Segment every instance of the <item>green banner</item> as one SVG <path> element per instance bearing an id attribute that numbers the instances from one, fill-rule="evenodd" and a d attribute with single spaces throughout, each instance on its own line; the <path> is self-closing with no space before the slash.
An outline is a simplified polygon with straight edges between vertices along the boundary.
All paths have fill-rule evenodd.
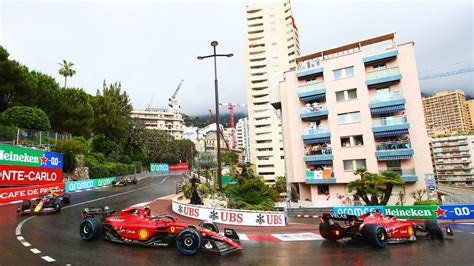
<path id="1" fill-rule="evenodd" d="M 439 206 L 431 205 L 424 206 L 385 206 L 383 207 L 385 215 L 393 215 L 398 218 L 407 219 L 436 219 L 437 215 L 436 211 Z"/>
<path id="2" fill-rule="evenodd" d="M 116 180 L 116 177 L 107 177 L 109 178 L 104 178 L 96 179 L 97 184 L 97 188 L 98 187 L 108 186 L 112 184 L 112 181 Z"/>
<path id="3" fill-rule="evenodd" d="M 44 151 L 40 150 L 36 150 L 25 148 L 14 146 L 0 144 L 0 165 L 4 164 L 5 165 L 29 166 L 36 167 L 40 167 L 42 163 L 41 159 L 45 153 Z"/>

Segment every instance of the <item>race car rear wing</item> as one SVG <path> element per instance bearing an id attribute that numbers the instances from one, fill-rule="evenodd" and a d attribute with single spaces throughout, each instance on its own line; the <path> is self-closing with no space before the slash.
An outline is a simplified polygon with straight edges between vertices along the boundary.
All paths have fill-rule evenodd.
<path id="1" fill-rule="evenodd" d="M 348 222 L 357 221 L 362 221 L 359 217 L 355 215 L 341 214 L 324 213 L 324 214 L 320 216 L 321 222 L 326 222 L 330 220 L 343 221 L 350 221 Z"/>
<path id="2" fill-rule="evenodd" d="M 97 207 L 85 208 L 83 212 L 81 213 L 83 218 L 83 219 L 88 218 L 93 218 L 98 216 L 102 219 L 104 219 L 109 216 L 116 211 L 112 209 L 111 209 L 107 206 L 103 207 Z"/>

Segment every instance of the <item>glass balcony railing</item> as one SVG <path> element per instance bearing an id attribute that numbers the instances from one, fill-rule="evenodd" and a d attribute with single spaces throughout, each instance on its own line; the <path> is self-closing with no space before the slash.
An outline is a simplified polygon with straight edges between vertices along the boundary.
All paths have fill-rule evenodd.
<path id="1" fill-rule="evenodd" d="M 370 99 L 370 103 L 378 103 L 392 101 L 402 99 L 404 98 L 402 92 L 403 91 L 396 91 L 387 94 L 381 95 L 372 96 Z"/>
<path id="2" fill-rule="evenodd" d="M 325 147 L 321 148 L 321 147 L 314 146 L 312 147 L 305 147 L 304 154 L 304 156 L 313 156 L 328 155 L 332 155 L 332 151 L 331 147 Z"/>
<path id="3" fill-rule="evenodd" d="M 317 82 L 319 83 L 315 83 L 304 85 L 299 87 L 298 92 L 301 93 L 316 91 L 320 90 L 324 90 L 325 88 L 325 86 L 323 82 Z"/>
<path id="4" fill-rule="evenodd" d="M 415 168 L 406 168 L 392 167 L 387 169 L 381 170 L 379 170 L 380 175 L 383 171 L 388 170 L 392 171 L 400 175 L 401 177 L 406 176 L 414 176 L 416 175 Z"/>
<path id="5" fill-rule="evenodd" d="M 310 106 L 305 106 L 301 108 L 300 113 L 301 114 L 306 114 L 315 113 L 323 111 L 327 111 L 327 107 L 326 105 L 316 104 L 310 104 Z"/>
<path id="6" fill-rule="evenodd" d="M 388 78 L 388 77 L 400 75 L 400 72 L 399 67 L 391 67 L 393 68 L 388 68 L 374 71 L 367 73 L 366 78 L 366 80 L 374 80 Z"/>
<path id="7" fill-rule="evenodd" d="M 386 117 L 375 119 L 372 121 L 373 127 L 381 127 L 386 126 L 399 125 L 406 124 L 408 123 L 406 115 L 401 115 L 403 116 L 396 116 Z"/>
<path id="8" fill-rule="evenodd" d="M 308 128 L 303 129 L 303 135 L 311 135 L 323 133 L 329 133 L 329 127 L 325 126 L 316 126 L 318 127 Z"/>
<path id="9" fill-rule="evenodd" d="M 322 57 L 316 57 L 318 58 L 313 58 L 302 61 L 298 63 L 297 69 L 298 71 L 303 70 L 311 69 L 314 68 L 321 67 Z"/>
<path id="10" fill-rule="evenodd" d="M 376 146 L 377 151 L 394 150 L 406 149 L 410 149 L 412 148 L 411 143 L 409 140 L 404 140 L 406 141 L 393 141 L 377 143 Z"/>

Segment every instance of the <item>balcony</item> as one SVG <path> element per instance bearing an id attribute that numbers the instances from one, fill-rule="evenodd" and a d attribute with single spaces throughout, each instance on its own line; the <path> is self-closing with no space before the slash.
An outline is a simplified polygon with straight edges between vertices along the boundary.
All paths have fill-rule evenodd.
<path id="1" fill-rule="evenodd" d="M 385 95 L 381 95 L 371 96 L 370 101 L 369 108 L 371 108 L 371 114 L 380 114 L 391 113 L 405 110 L 405 106 L 406 100 L 403 95 L 401 91 L 396 91 Z"/>
<path id="2" fill-rule="evenodd" d="M 336 178 L 334 178 L 334 174 L 332 170 L 314 170 L 316 171 L 307 170 L 306 173 L 306 184 L 332 184 L 336 183 Z"/>
<path id="3" fill-rule="evenodd" d="M 403 141 L 394 141 L 378 143 L 376 145 L 376 150 L 375 154 L 378 161 L 401 160 L 406 159 L 410 159 L 414 153 L 410 141 L 407 140 Z"/>
<path id="4" fill-rule="evenodd" d="M 378 171 L 380 172 L 380 175 L 383 171 L 388 170 L 392 171 L 400 175 L 401 179 L 406 182 L 416 182 L 418 181 L 418 177 L 417 176 L 414 168 L 403 168 L 394 167 L 390 168 Z"/>
<path id="5" fill-rule="evenodd" d="M 300 118 L 304 120 L 308 120 L 317 119 L 328 116 L 328 112 L 327 107 L 326 105 L 315 104 L 317 105 L 309 106 L 311 107 L 306 106 L 301 108 L 300 114 Z"/>
<path id="6" fill-rule="evenodd" d="M 298 95 L 301 101 L 306 101 L 306 102 L 315 100 L 325 98 L 326 94 L 326 90 L 325 86 L 323 82 L 318 82 L 320 83 L 315 83 L 302 86 L 300 86 L 298 91 Z"/>
<path id="7" fill-rule="evenodd" d="M 408 134 L 408 130 L 410 126 L 405 115 L 400 116 L 393 116 L 373 119 L 373 125 L 372 130 L 374 133 L 374 137 L 379 138 L 398 136 L 404 135 Z"/>
<path id="8" fill-rule="evenodd" d="M 368 63 L 372 63 L 381 62 L 393 59 L 397 57 L 398 55 L 398 50 L 390 50 L 388 51 L 383 51 L 376 54 L 374 54 L 368 55 L 363 58 L 363 62 L 367 64 Z"/>
<path id="9" fill-rule="evenodd" d="M 332 152 L 331 148 L 327 148 L 327 147 L 324 148 L 312 149 L 308 147 L 306 149 L 305 147 L 305 152 L 304 161 L 305 161 L 307 165 L 321 165 L 332 164 L 334 157 L 332 154 Z"/>
<path id="10" fill-rule="evenodd" d="M 400 73 L 399 67 L 394 67 L 392 68 L 388 68 L 374 71 L 367 73 L 366 78 L 366 83 L 368 86 L 386 83 L 395 81 L 399 81 L 402 77 Z"/>
<path id="11" fill-rule="evenodd" d="M 322 58 L 313 58 L 298 63 L 298 66 L 296 75 L 298 79 L 304 77 L 323 73 L 324 69 L 321 65 Z"/>
<path id="12" fill-rule="evenodd" d="M 326 126 L 318 126 L 320 127 L 312 128 L 307 128 L 303 129 L 302 137 L 303 139 L 304 144 L 311 144 L 326 143 L 330 142 L 330 138 L 331 134 L 328 127 Z"/>

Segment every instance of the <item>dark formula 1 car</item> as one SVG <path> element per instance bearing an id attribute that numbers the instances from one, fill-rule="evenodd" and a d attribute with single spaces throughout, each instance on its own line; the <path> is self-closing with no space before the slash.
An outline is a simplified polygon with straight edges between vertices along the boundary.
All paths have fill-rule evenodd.
<path id="1" fill-rule="evenodd" d="M 319 217 L 321 221 L 319 228 L 320 235 L 327 240 L 334 241 L 344 238 L 351 238 L 355 240 L 364 240 L 379 248 L 384 248 L 389 243 L 399 243 L 415 241 L 417 232 L 426 232 L 428 236 L 432 239 L 444 240 L 444 234 L 436 220 L 427 220 L 425 225 L 416 224 L 405 220 L 399 220 L 392 216 L 388 216 L 384 215 L 380 212 L 372 212 L 360 216 L 340 214 L 330 214 L 326 213 Z M 448 235 L 454 235 L 452 230 L 448 225 L 445 230 Z"/>
<path id="2" fill-rule="evenodd" d="M 136 177 L 125 177 L 122 179 L 112 181 L 112 186 L 126 186 L 132 184 L 138 184 L 138 181 Z"/>
<path id="3" fill-rule="evenodd" d="M 69 204 L 71 196 L 69 193 L 64 193 L 63 190 L 58 190 L 50 189 L 47 194 L 42 194 L 35 200 L 23 200 L 22 204 L 17 209 L 17 213 L 22 215 L 34 213 L 35 214 L 49 213 L 53 212 L 57 213 L 61 211 L 61 209 L 65 204 Z"/>
<path id="4" fill-rule="evenodd" d="M 99 208 L 87 208 L 82 212 L 83 220 L 80 225 L 80 235 L 83 240 L 92 240 L 100 236 L 104 236 L 108 241 L 154 247 L 159 246 L 168 246 L 174 242 L 178 251 L 184 255 L 195 255 L 200 249 L 218 254 L 223 255 L 242 249 L 239 242 L 239 238 L 237 234 L 233 229 L 225 228 L 222 236 L 217 226 L 211 222 L 205 222 L 196 227 L 188 224 L 179 222 L 174 218 L 168 215 L 152 216 L 148 207 L 140 208 L 134 207 L 130 207 L 119 212 L 112 210 L 107 207 Z"/>

